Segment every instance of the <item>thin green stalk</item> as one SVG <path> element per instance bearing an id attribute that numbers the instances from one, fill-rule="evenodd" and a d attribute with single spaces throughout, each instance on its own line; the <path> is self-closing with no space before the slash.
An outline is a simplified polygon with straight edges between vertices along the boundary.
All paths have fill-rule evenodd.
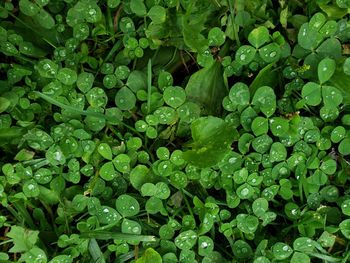
<path id="1" fill-rule="evenodd" d="M 151 59 L 149 59 L 147 67 L 147 114 L 150 114 L 151 106 L 151 98 L 152 80 L 152 64 Z"/>
<path id="2" fill-rule="evenodd" d="M 234 33 L 234 37 L 237 43 L 237 46 L 240 47 L 241 45 L 240 38 L 239 40 L 238 30 L 237 26 L 234 21 L 235 15 L 235 3 L 237 2 L 234 2 L 234 6 L 232 2 L 232 1 L 236 1 L 234 0 L 227 0 L 228 2 L 231 15 L 231 22 L 233 27 Z"/>

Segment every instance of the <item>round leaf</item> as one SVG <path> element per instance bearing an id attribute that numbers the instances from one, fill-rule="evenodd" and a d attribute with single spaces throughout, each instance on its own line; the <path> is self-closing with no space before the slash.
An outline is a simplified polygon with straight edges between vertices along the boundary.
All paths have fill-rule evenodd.
<path id="1" fill-rule="evenodd" d="M 321 60 L 319 64 L 318 65 L 318 77 L 321 84 L 325 83 L 327 81 L 331 78 L 335 71 L 336 64 L 334 60 L 330 58 L 326 58 L 322 60 Z"/>
<path id="2" fill-rule="evenodd" d="M 251 31 L 248 36 L 248 40 L 250 44 L 254 46 L 255 48 L 259 48 L 270 40 L 270 37 L 268 29 L 264 26 L 259 26 Z"/>
<path id="3" fill-rule="evenodd" d="M 256 49 L 251 46 L 247 45 L 242 45 L 237 51 L 235 57 L 236 61 L 240 63 L 242 65 L 246 65 L 250 63 L 254 58 L 256 53 Z"/>
<path id="4" fill-rule="evenodd" d="M 124 86 L 118 91 L 115 97 L 115 102 L 117 107 L 122 110 L 130 110 L 135 107 L 136 103 L 136 97 L 132 91 L 127 87 Z"/>
<path id="5" fill-rule="evenodd" d="M 140 210 L 140 206 L 137 200 L 133 197 L 129 195 L 125 194 L 123 194 L 118 197 L 116 201 L 116 208 L 120 214 L 124 217 L 129 217 L 134 216 L 138 214 Z"/>

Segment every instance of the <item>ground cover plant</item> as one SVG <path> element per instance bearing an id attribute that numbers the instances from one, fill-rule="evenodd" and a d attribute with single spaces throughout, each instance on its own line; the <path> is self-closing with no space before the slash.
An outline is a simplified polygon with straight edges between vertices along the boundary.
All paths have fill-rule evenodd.
<path id="1" fill-rule="evenodd" d="M 350 45 L 350 0 L 127 0 L 3 0 L 0 6 L 0 262 L 44 262 L 59 263 L 80 262 L 191 263 L 252 262 L 256 263 L 283 262 L 301 263 L 316 262 L 350 262 L 350 192 L 349 188 L 350 122 Z"/>

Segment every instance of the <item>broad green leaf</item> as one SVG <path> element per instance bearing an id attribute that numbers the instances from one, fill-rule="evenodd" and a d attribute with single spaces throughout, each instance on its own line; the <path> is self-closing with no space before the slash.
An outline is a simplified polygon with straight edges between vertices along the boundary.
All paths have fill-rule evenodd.
<path id="1" fill-rule="evenodd" d="M 333 59 L 329 58 L 324 58 L 326 59 L 321 60 L 319 64 L 318 65 L 318 79 L 319 77 L 320 84 L 322 84 L 326 82 L 331 78 L 335 71 L 336 65 L 335 61 Z"/>
<path id="2" fill-rule="evenodd" d="M 307 254 L 299 252 L 294 252 L 290 262 L 293 263 L 310 263 L 311 261 L 310 257 Z"/>
<path id="3" fill-rule="evenodd" d="M 267 28 L 264 26 L 259 26 L 251 31 L 248 36 L 248 40 L 250 44 L 254 46 L 256 48 L 258 48 L 265 44 L 265 43 L 269 42 L 270 38 L 269 32 Z"/>
<path id="4" fill-rule="evenodd" d="M 108 160 L 112 160 L 112 151 L 110 146 L 106 143 L 101 143 L 97 148 L 98 151 L 100 155 Z"/>
<path id="5" fill-rule="evenodd" d="M 318 30 L 308 25 L 308 23 L 306 23 L 301 26 L 301 27 L 298 34 L 298 44 L 303 48 L 308 50 L 315 49 L 318 45 L 321 42 L 322 38 Z"/>
<path id="6" fill-rule="evenodd" d="M 208 117 L 203 117 L 196 120 L 191 124 L 191 130 L 193 142 L 189 145 L 192 149 L 184 152 L 183 157 L 186 161 L 200 167 L 209 167 L 218 163 L 230 150 L 231 144 L 234 138 L 234 133 L 233 128 L 221 119 L 214 117 L 210 116 Z"/>
<path id="7" fill-rule="evenodd" d="M 219 114 L 221 110 L 222 99 L 227 95 L 227 92 L 224 84 L 222 67 L 220 63 L 215 63 L 209 68 L 204 68 L 191 75 L 185 89 L 188 100 L 197 104 L 201 107 L 202 114 L 208 115 L 212 114 L 213 115 Z"/>
<path id="8" fill-rule="evenodd" d="M 120 0 L 107 0 L 107 4 L 109 8 L 115 8 L 120 4 Z"/>

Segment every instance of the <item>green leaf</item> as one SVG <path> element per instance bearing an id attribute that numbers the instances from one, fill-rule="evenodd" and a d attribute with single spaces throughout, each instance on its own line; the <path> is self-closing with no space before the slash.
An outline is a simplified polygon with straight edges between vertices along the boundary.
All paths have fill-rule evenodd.
<path id="1" fill-rule="evenodd" d="M 350 239 L 350 219 L 346 219 L 342 221 L 339 225 L 340 230 L 343 235 L 348 239 Z"/>
<path id="2" fill-rule="evenodd" d="M 115 170 L 112 162 L 108 162 L 104 164 L 103 164 L 99 171 L 99 173 L 102 179 L 107 180 L 105 181 L 110 181 L 114 179 L 117 175 L 116 171 Z"/>
<path id="3" fill-rule="evenodd" d="M 55 22 L 52 16 L 48 12 L 43 9 L 39 9 L 41 10 L 34 16 L 34 18 L 42 27 L 46 29 L 50 29 L 54 28 L 55 24 Z"/>
<path id="4" fill-rule="evenodd" d="M 130 8 L 133 13 L 134 13 L 138 16 L 142 17 L 146 15 L 147 13 L 146 7 L 143 0 L 131 0 L 130 3 Z"/>
<path id="5" fill-rule="evenodd" d="M 350 76 L 350 59 L 349 57 L 345 59 L 343 66 L 343 71 L 346 75 Z"/>
<path id="6" fill-rule="evenodd" d="M 157 5 L 153 5 L 149 11 L 148 10 L 148 15 L 151 19 L 154 24 L 160 24 L 165 22 L 167 17 L 166 10 L 164 7 Z"/>
<path id="7" fill-rule="evenodd" d="M 124 86 L 118 91 L 115 97 L 115 103 L 118 108 L 122 110 L 130 110 L 135 107 L 136 103 L 136 97 L 132 91 L 127 87 Z"/>
<path id="8" fill-rule="evenodd" d="M 229 92 L 229 98 L 231 102 L 235 105 L 244 106 L 248 105 L 250 101 L 250 94 L 248 86 L 246 84 L 239 82 L 237 83 L 235 83 L 231 88 Z"/>
<path id="9" fill-rule="evenodd" d="M 129 195 L 125 194 L 121 195 L 116 199 L 116 207 L 119 213 L 124 217 L 129 217 L 134 216 L 138 214 L 140 210 L 140 206 L 137 200 L 133 197 Z"/>
<path id="10" fill-rule="evenodd" d="M 123 219 L 121 226 L 121 229 L 122 233 L 129 234 L 141 234 L 142 228 L 141 230 L 141 226 L 138 222 L 131 220 L 127 219 Z"/>
<path id="11" fill-rule="evenodd" d="M 340 90 L 334 87 L 330 86 L 323 86 L 321 90 L 322 90 L 322 96 L 323 102 L 325 106 L 331 106 L 335 107 L 339 106 L 342 102 L 343 100 L 343 96 Z"/>
<path id="12" fill-rule="evenodd" d="M 270 161 L 273 162 L 277 162 L 284 161 L 287 157 L 287 151 L 285 147 L 282 143 L 278 142 L 274 142 L 271 146 L 270 153 Z"/>
<path id="13" fill-rule="evenodd" d="M 322 84 L 326 82 L 331 78 L 335 71 L 336 65 L 335 61 L 333 59 L 329 58 L 324 58 L 326 59 L 321 60 L 319 64 L 318 65 L 318 79 L 319 77 L 320 84 Z"/>
<path id="14" fill-rule="evenodd" d="M 341 208 L 344 215 L 350 216 L 350 199 L 347 199 L 343 201 L 341 205 Z"/>
<path id="15" fill-rule="evenodd" d="M 268 201 L 264 198 L 259 198 L 255 200 L 254 201 L 252 205 L 252 209 L 254 214 L 258 217 L 260 217 L 265 214 L 268 209 Z"/>
<path id="16" fill-rule="evenodd" d="M 184 89 L 180 87 L 176 86 L 177 87 L 168 87 L 164 90 L 163 95 L 164 101 L 170 106 L 174 108 L 178 108 L 180 106 L 185 102 L 186 98 L 186 94 Z"/>
<path id="17" fill-rule="evenodd" d="M 193 149 L 184 152 L 183 157 L 186 161 L 200 167 L 209 167 L 216 164 L 230 151 L 230 147 L 234 138 L 234 129 L 223 120 L 215 117 L 210 116 L 208 117 L 203 117 L 196 120 L 191 124 L 191 130 L 193 142 L 189 145 Z"/>
<path id="18" fill-rule="evenodd" d="M 214 248 L 214 244 L 213 240 L 209 237 L 205 236 L 200 236 L 198 239 L 198 254 L 201 256 L 208 256 L 212 254 Z"/>
<path id="19" fill-rule="evenodd" d="M 313 82 L 309 82 L 305 84 L 302 89 L 302 96 L 306 103 L 311 106 L 316 106 L 320 104 L 322 100 L 321 95 L 321 86 L 318 84 Z"/>
<path id="20" fill-rule="evenodd" d="M 19 3 L 19 7 L 21 12 L 26 15 L 32 17 L 36 15 L 41 10 L 39 6 L 32 2 L 28 0 L 20 0 Z"/>
<path id="21" fill-rule="evenodd" d="M 0 97 L 0 113 L 2 113 L 7 110 L 7 109 L 11 104 L 10 100 L 7 99 L 3 97 Z"/>
<path id="22" fill-rule="evenodd" d="M 258 88 L 254 95 L 252 100 L 252 104 L 257 106 L 260 110 L 266 117 L 270 117 L 275 112 L 276 108 L 276 96 L 272 88 L 267 86 L 263 86 L 263 87 Z"/>
<path id="23" fill-rule="evenodd" d="M 271 43 L 263 47 L 259 50 L 259 54 L 262 60 L 266 62 L 266 63 L 270 63 L 278 61 L 280 59 L 281 51 L 281 50 L 278 44 L 274 43 Z"/>
<path id="24" fill-rule="evenodd" d="M 293 251 L 291 247 L 286 244 L 281 242 L 276 242 L 272 247 L 272 252 L 274 256 L 274 259 L 279 260 L 283 260 L 288 258 L 292 255 Z"/>
<path id="25" fill-rule="evenodd" d="M 250 245 L 245 241 L 241 240 L 237 240 L 233 245 L 233 252 L 236 258 L 237 257 L 239 259 L 248 259 L 252 257 L 253 255 L 253 251 Z"/>
<path id="26" fill-rule="evenodd" d="M 348 138 L 346 138 L 342 140 L 338 146 L 338 150 L 340 154 L 345 155 L 349 155 L 350 153 L 350 139 Z"/>
<path id="27" fill-rule="evenodd" d="M 198 236 L 197 235 L 193 230 L 188 230 L 179 234 L 175 239 L 175 244 L 178 248 L 182 250 L 186 249 L 190 249 L 196 244 Z"/>
<path id="28" fill-rule="evenodd" d="M 215 63 L 210 67 L 201 69 L 195 73 L 191 75 L 185 89 L 188 100 L 197 104 L 201 107 L 202 114 L 207 115 L 214 115 L 218 114 L 222 111 L 221 109 L 222 99 L 227 95 L 227 91 L 224 84 L 223 73 L 222 67 L 220 63 Z"/>
<path id="29" fill-rule="evenodd" d="M 251 31 L 248 36 L 248 40 L 250 44 L 254 46 L 256 48 L 258 48 L 265 44 L 265 43 L 269 42 L 270 38 L 269 32 L 267 28 L 264 26 L 259 26 Z"/>
<path id="30" fill-rule="evenodd" d="M 242 65 L 246 65 L 253 61 L 254 58 L 256 53 L 256 49 L 251 46 L 247 45 L 242 45 L 237 51 L 235 55 L 235 60 Z"/>
<path id="31" fill-rule="evenodd" d="M 97 148 L 100 155 L 106 159 L 111 160 L 112 160 L 112 151 L 110 147 L 107 143 L 102 143 L 97 147 L 99 148 Z"/>
<path id="32" fill-rule="evenodd" d="M 136 263 L 150 263 L 148 262 L 157 263 L 161 263 L 163 262 L 162 257 L 158 254 L 160 253 L 156 252 L 153 248 L 147 248 L 144 253 L 140 258 L 136 260 Z"/>
<path id="33" fill-rule="evenodd" d="M 8 232 L 6 236 L 12 239 L 12 241 L 14 245 L 9 251 L 9 252 L 14 253 L 20 253 L 28 251 L 33 248 L 33 247 L 36 243 L 38 241 L 38 237 L 39 231 L 34 231 L 20 227 L 20 226 L 13 225 L 11 228 L 10 232 Z"/>
<path id="34" fill-rule="evenodd" d="M 66 85 L 70 85 L 74 84 L 77 80 L 77 75 L 75 71 L 71 69 L 67 68 L 63 68 L 59 70 L 57 74 L 57 78 L 62 84 Z"/>
<path id="35" fill-rule="evenodd" d="M 252 123 L 251 129 L 253 132 L 255 136 L 259 136 L 268 132 L 268 120 L 266 118 L 258 116 L 258 117 L 255 118 Z"/>
<path id="36" fill-rule="evenodd" d="M 211 46 L 220 46 L 224 44 L 226 38 L 225 34 L 221 29 L 217 27 L 212 27 L 214 28 L 211 28 L 208 34 L 208 39 L 210 47 Z"/>
<path id="37" fill-rule="evenodd" d="M 311 261 L 310 257 L 306 254 L 298 252 L 294 252 L 294 253 L 291 259 L 291 263 L 310 263 Z"/>

